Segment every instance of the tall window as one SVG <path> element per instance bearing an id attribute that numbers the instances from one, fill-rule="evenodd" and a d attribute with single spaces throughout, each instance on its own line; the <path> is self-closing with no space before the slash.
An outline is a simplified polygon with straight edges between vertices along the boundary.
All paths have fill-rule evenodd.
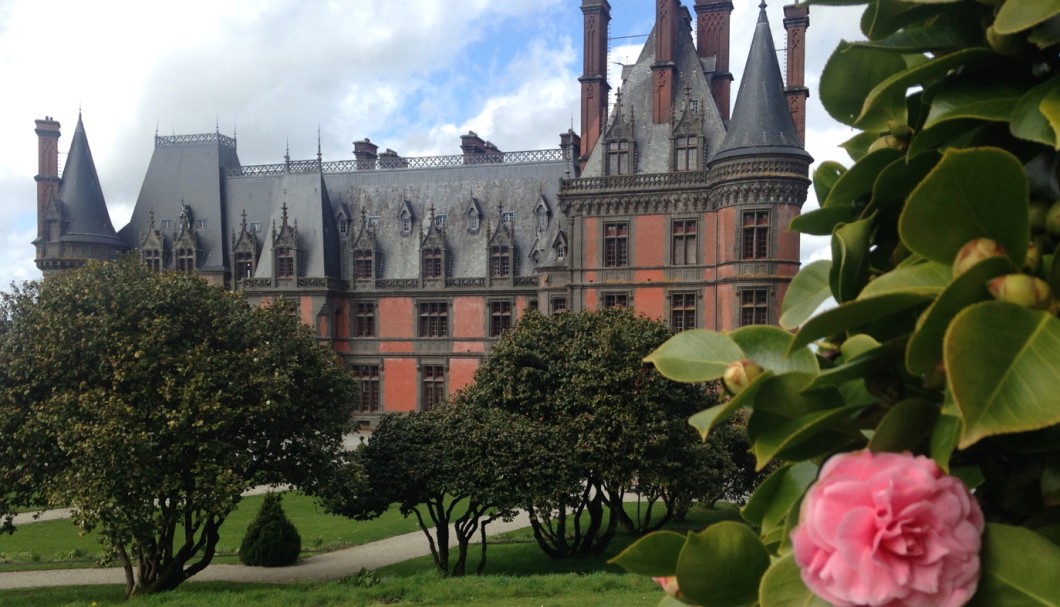
<path id="1" fill-rule="evenodd" d="M 745 289 L 740 291 L 741 309 L 741 315 L 740 322 L 741 326 L 764 324 L 768 324 L 768 291 L 764 288 L 755 288 L 753 289 Z"/>
<path id="2" fill-rule="evenodd" d="M 445 389 L 445 368 L 441 365 L 424 365 L 421 369 L 422 391 L 422 410 L 428 411 L 437 406 L 444 404 L 446 398 Z"/>
<path id="3" fill-rule="evenodd" d="M 681 331 L 696 328 L 696 293 L 671 293 L 671 327 L 676 331 Z"/>
<path id="4" fill-rule="evenodd" d="M 511 273 L 511 262 L 510 247 L 503 245 L 495 245 L 490 248 L 490 276 L 494 278 L 508 277 Z"/>
<path id="5" fill-rule="evenodd" d="M 423 277 L 429 279 L 443 278 L 443 262 L 442 249 L 437 247 L 430 247 L 422 249 L 422 267 Z"/>
<path id="6" fill-rule="evenodd" d="M 278 247 L 276 250 L 276 278 L 291 278 L 295 276 L 294 252 L 292 247 Z"/>
<path id="7" fill-rule="evenodd" d="M 161 272 L 161 251 L 158 249 L 147 249 L 142 252 L 142 258 L 146 266 L 151 270 L 157 272 Z"/>
<path id="8" fill-rule="evenodd" d="M 355 309 L 355 323 L 354 332 L 356 337 L 375 337 L 375 302 L 357 302 Z"/>
<path id="9" fill-rule="evenodd" d="M 608 171 L 608 175 L 619 175 L 631 173 L 631 143 L 627 140 L 619 140 L 607 143 Z"/>
<path id="10" fill-rule="evenodd" d="M 235 258 L 235 270 L 237 279 L 250 278 L 253 274 L 253 253 L 249 251 L 237 251 L 234 256 Z"/>
<path id="11" fill-rule="evenodd" d="M 358 383 L 357 410 L 361 412 L 377 412 L 380 408 L 380 374 L 378 365 L 355 365 L 353 369 L 354 376 L 358 379 Z"/>
<path id="12" fill-rule="evenodd" d="M 489 333 L 490 337 L 497 337 L 510 328 L 512 323 L 512 305 L 511 301 L 490 301 L 490 327 Z"/>
<path id="13" fill-rule="evenodd" d="M 674 141 L 675 149 L 675 171 L 694 171 L 700 169 L 699 158 L 699 144 L 697 135 L 680 135 L 675 137 Z"/>
<path id="14" fill-rule="evenodd" d="M 769 233 L 769 211 L 745 211 L 742 217 L 742 259 L 764 259 L 769 257 L 768 249 Z"/>
<path id="15" fill-rule="evenodd" d="M 374 257 L 372 251 L 360 249 L 353 252 L 353 271 L 355 280 L 372 280 L 374 273 Z"/>
<path id="16" fill-rule="evenodd" d="M 671 225 L 671 265 L 691 265 L 697 263 L 696 247 L 697 223 L 694 219 L 674 220 Z"/>
<path id="17" fill-rule="evenodd" d="M 436 302 L 421 302 L 419 305 L 419 337 L 448 337 L 448 304 L 445 302 Z"/>
<path id="18" fill-rule="evenodd" d="M 628 223 L 605 223 L 604 228 L 605 232 L 604 237 L 604 263 L 605 267 L 624 267 L 628 265 Z"/>
<path id="19" fill-rule="evenodd" d="M 628 294 L 624 293 L 608 293 L 604 295 L 603 303 L 605 308 L 610 308 L 615 307 L 620 308 L 624 308 L 628 307 Z"/>
<path id="20" fill-rule="evenodd" d="M 195 268 L 195 250 L 188 248 L 178 248 L 176 252 L 176 270 L 183 272 L 192 272 Z"/>

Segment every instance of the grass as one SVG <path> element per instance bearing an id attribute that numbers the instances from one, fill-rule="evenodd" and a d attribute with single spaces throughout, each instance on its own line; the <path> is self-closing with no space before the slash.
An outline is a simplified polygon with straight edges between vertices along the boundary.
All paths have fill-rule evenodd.
<path id="1" fill-rule="evenodd" d="M 81 534 L 80 529 L 67 520 L 57 520 L 21 525 L 13 535 L 0 535 L 0 571 L 39 569 L 57 569 L 92 566 L 105 552 L 93 534 Z M 284 510 L 297 527 L 302 538 L 303 557 L 318 553 L 362 544 L 418 530 L 415 518 L 404 518 L 393 507 L 374 521 L 363 522 L 325 513 L 313 499 L 297 493 L 286 493 L 283 502 Z M 218 553 L 213 563 L 238 563 L 237 551 L 247 527 L 257 514 L 264 496 L 257 495 L 245 497 L 221 527 Z"/>

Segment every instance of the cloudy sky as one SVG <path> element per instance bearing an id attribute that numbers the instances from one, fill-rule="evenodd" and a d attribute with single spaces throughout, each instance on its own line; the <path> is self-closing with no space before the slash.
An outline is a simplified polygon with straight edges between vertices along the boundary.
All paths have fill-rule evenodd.
<path id="1" fill-rule="evenodd" d="M 12 282 L 40 277 L 34 264 L 36 143 L 33 120 L 50 115 L 62 123 L 61 164 L 80 111 L 115 228 L 127 224 L 153 149 L 153 135 L 214 132 L 237 136 L 239 157 L 243 165 L 281 162 L 287 145 L 294 160 L 316 155 L 318 128 L 325 161 L 352 158 L 352 141 L 365 138 L 407 156 L 459 153 L 459 134 L 472 129 L 505 151 L 553 148 L 578 114 L 583 21 L 578 0 L 229 0 L 157 0 L 0 0 L 0 81 L 5 92 L 0 127 L 0 291 Z M 816 96 L 819 72 L 840 38 L 857 39 L 858 8 L 813 7 L 807 39 L 807 84 L 811 90 L 806 147 L 817 160 L 848 160 L 836 145 L 854 134 L 825 115 Z M 612 63 L 634 62 L 654 20 L 653 0 L 612 0 Z M 733 0 L 731 67 L 736 76 L 735 95 L 758 10 L 758 0 Z M 781 2 L 774 0 L 767 10 L 778 50 L 785 48 Z M 827 242 L 803 237 L 803 261 L 826 255 Z"/>

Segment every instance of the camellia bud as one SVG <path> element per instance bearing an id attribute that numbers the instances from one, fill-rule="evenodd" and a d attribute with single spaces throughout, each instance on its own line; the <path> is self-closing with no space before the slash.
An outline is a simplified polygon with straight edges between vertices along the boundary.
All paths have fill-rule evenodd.
<path id="1" fill-rule="evenodd" d="M 665 593 L 675 598 L 681 598 L 681 593 L 676 576 L 668 576 L 666 577 L 653 577 L 652 580 L 659 584 Z"/>
<path id="2" fill-rule="evenodd" d="M 1039 199 L 1032 199 L 1028 211 L 1028 218 L 1030 229 L 1032 234 L 1043 233 L 1046 229 L 1046 215 L 1051 203 L 1047 201 Z"/>
<path id="3" fill-rule="evenodd" d="M 987 284 L 987 288 L 996 299 L 1034 309 L 1049 309 L 1052 303 L 1052 297 L 1049 285 L 1041 279 L 1023 274 L 1010 274 L 992 279 Z"/>
<path id="4" fill-rule="evenodd" d="M 997 256 L 1005 256 L 1006 252 L 997 242 L 992 239 L 986 238 L 976 238 L 967 242 L 958 252 L 953 263 L 952 272 L 955 278 L 985 259 Z"/>
<path id="5" fill-rule="evenodd" d="M 723 380 L 726 387 L 733 395 L 738 394 L 748 387 L 757 377 L 763 373 L 763 368 L 753 361 L 748 359 L 744 359 L 730 364 L 726 369 L 723 375 Z"/>
<path id="6" fill-rule="evenodd" d="M 1030 242 L 1028 246 L 1026 259 L 1024 263 L 1023 270 L 1025 272 L 1032 275 L 1037 274 L 1042 262 L 1042 253 L 1034 242 Z"/>

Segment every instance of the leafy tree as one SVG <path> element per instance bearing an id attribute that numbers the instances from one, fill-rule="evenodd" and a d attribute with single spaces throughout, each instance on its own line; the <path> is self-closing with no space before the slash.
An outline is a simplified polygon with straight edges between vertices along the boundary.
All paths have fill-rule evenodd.
<path id="1" fill-rule="evenodd" d="M 748 327 L 725 334 L 701 331 L 680 334 L 649 357 L 663 373 L 681 381 L 703 382 L 724 376 L 735 395 L 726 402 L 691 416 L 691 423 L 712 438 L 720 423 L 740 409 L 749 409 L 748 434 L 758 468 L 784 461 L 751 497 L 742 515 L 756 529 L 721 524 L 690 536 L 650 535 L 617 559 L 629 569 L 654 576 L 676 576 L 668 588 L 692 605 L 823 604 L 805 585 L 789 539 L 804 495 L 827 457 L 850 451 L 909 452 L 927 457 L 972 488 L 986 521 L 977 590 L 968 605 L 1053 604 L 1059 595 L 1060 413 L 1060 306 L 1055 295 L 1060 292 L 1060 112 L 1060 4 L 1038 0 L 939 2 L 933 0 L 864 0 L 863 42 L 842 42 L 830 58 L 820 78 L 820 99 L 833 118 L 861 132 L 843 145 L 854 163 L 823 162 L 813 176 L 820 208 L 799 216 L 790 227 L 809 234 L 832 235 L 833 260 L 810 263 L 794 278 L 783 303 L 782 326 L 799 330 L 794 336 L 773 327 Z M 817 314 L 813 313 L 830 296 L 839 305 Z M 920 574 L 892 571 L 895 580 L 914 579 Z M 874 529 L 860 528 L 862 537 L 873 537 Z M 826 0 L 819 4 L 859 4 Z"/>
<path id="2" fill-rule="evenodd" d="M 251 308 L 238 294 L 211 287 L 197 277 L 181 273 L 153 273 L 131 258 L 115 263 L 92 264 L 3 296 L 4 332 L 0 339 L 0 416 L 3 426 L 0 496 L 37 497 L 49 504 L 73 506 L 75 523 L 96 532 L 125 568 L 127 595 L 170 590 L 206 567 L 214 556 L 219 527 L 250 485 L 288 481 L 310 492 L 336 461 L 354 392 L 351 377 L 285 305 Z"/>
<path id="3" fill-rule="evenodd" d="M 696 436 L 686 424 L 687 416 L 708 402 L 702 389 L 669 381 L 644 364 L 642 358 L 673 334 L 667 326 L 619 308 L 596 312 L 566 313 L 550 318 L 531 311 L 497 342 L 480 367 L 464 398 L 478 408 L 497 408 L 541 426 L 558 446 L 566 464 L 552 472 L 553 486 L 549 491 L 520 492 L 523 507 L 529 511 L 535 537 L 545 552 L 555 558 L 603 551 L 612 538 L 621 519 L 634 528 L 645 528 L 651 520 L 635 522 L 626 518 L 621 501 L 637 477 L 642 479 L 639 487 L 661 500 L 667 481 L 658 475 L 675 457 L 688 459 L 694 451 Z M 675 504 L 668 501 L 664 507 L 669 511 Z"/>

